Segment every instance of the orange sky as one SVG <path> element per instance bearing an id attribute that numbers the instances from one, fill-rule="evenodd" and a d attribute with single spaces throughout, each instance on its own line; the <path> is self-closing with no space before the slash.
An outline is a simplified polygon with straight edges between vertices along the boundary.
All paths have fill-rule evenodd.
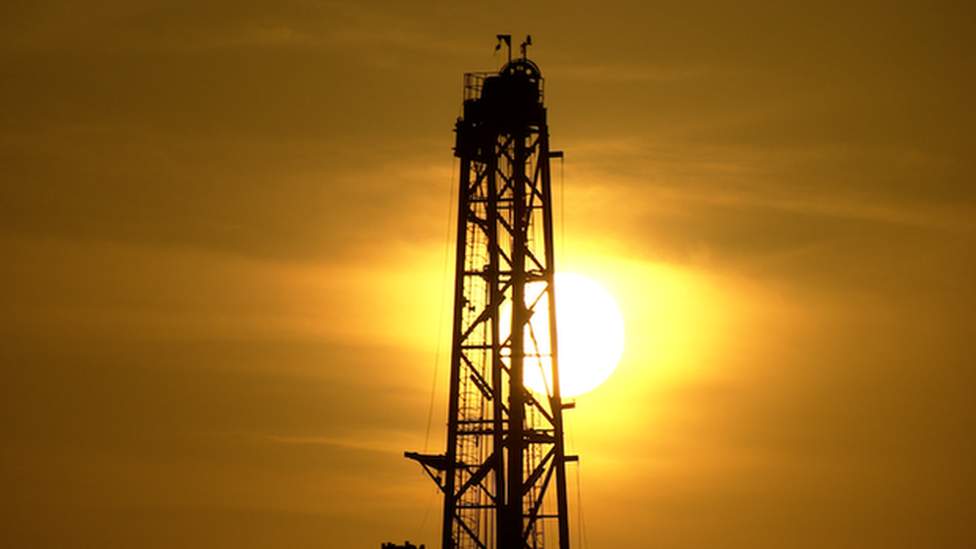
<path id="1" fill-rule="evenodd" d="M 375 549 L 385 541 L 437 544 L 440 502 L 435 487 L 403 450 L 443 450 L 448 352 L 445 287 L 449 286 L 453 123 L 460 110 L 463 73 L 498 69 L 494 34 L 533 35 L 531 54 L 545 75 L 552 147 L 567 156 L 554 170 L 561 203 L 558 265 L 598 281 L 616 296 L 626 320 L 628 344 L 616 375 L 568 412 L 568 444 L 582 460 L 571 472 L 574 548 L 959 548 L 976 546 L 976 324 L 971 315 L 976 301 L 976 10 L 962 2 L 637 2 L 499 2 L 479 7 L 455 2 L 61 2 L 41 0 L 0 6 L 0 427 L 0 545 L 5 547 L 194 548 L 323 547 Z M 577 477 L 586 528 L 578 528 Z M 426 430 L 436 369 L 432 430 Z"/>

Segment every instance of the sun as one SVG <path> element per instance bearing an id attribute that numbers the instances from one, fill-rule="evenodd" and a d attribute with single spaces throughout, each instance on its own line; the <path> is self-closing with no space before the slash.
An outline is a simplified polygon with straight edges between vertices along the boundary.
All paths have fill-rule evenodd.
<path id="1" fill-rule="evenodd" d="M 567 397 L 577 396 L 592 390 L 607 380 L 617 367 L 624 349 L 625 333 L 623 318 L 613 297 L 597 283 L 581 275 L 572 273 L 556 273 L 555 278 L 556 318 L 561 395 Z M 550 361 L 546 359 L 525 364 L 523 379 L 525 386 L 538 393 L 549 394 L 551 386 Z M 530 330 L 539 351 L 548 352 L 549 346 L 546 315 L 537 313 L 530 322 Z M 527 289 L 527 301 L 536 298 L 542 291 L 542 287 L 532 288 L 531 283 Z"/>

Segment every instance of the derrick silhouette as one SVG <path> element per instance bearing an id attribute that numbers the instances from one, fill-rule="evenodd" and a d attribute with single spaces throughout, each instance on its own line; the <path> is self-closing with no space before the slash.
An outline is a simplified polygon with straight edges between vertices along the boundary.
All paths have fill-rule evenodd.
<path id="1" fill-rule="evenodd" d="M 441 549 L 537 549 L 546 546 L 569 549 L 565 462 L 577 459 L 565 455 L 562 413 L 573 405 L 562 400 L 559 382 L 554 280 L 553 218 L 549 160 L 562 154 L 550 151 L 542 75 L 537 65 L 525 57 L 530 38 L 522 45 L 520 58 L 511 60 L 510 36 L 500 35 L 498 40 L 509 45 L 509 61 L 499 72 L 465 74 L 463 114 L 457 122 L 455 155 L 461 159 L 456 250 L 454 307 L 447 444 L 445 454 L 404 453 L 421 464 L 444 494 Z M 530 368 L 544 369 L 551 384 L 543 394 L 530 391 L 523 385 L 523 372 Z M 534 330 L 547 329 L 550 343 L 543 349 L 537 344 Z M 526 303 L 526 285 L 542 285 L 538 298 Z M 503 304 L 512 313 L 502 315 Z"/>

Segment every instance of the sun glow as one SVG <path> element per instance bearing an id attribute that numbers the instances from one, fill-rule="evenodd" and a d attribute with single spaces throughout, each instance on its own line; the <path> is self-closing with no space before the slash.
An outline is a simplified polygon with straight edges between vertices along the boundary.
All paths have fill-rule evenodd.
<path id="1" fill-rule="evenodd" d="M 555 275 L 556 318 L 561 395 L 568 397 L 580 395 L 594 389 L 607 380 L 614 371 L 623 353 L 625 334 L 623 318 L 612 296 L 595 282 L 581 275 L 570 273 L 559 273 Z M 548 354 L 550 348 L 546 299 L 544 295 L 528 325 L 526 345 L 534 345 L 540 355 Z M 525 386 L 538 393 L 551 393 L 552 382 L 549 359 L 544 356 L 534 360 L 526 358 L 523 379 Z M 529 284 L 526 294 L 527 303 L 533 303 L 544 290 L 544 284 Z"/>

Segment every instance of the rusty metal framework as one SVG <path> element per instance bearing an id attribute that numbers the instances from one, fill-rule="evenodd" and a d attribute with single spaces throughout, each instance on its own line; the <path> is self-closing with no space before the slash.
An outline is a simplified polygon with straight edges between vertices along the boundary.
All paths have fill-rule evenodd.
<path id="1" fill-rule="evenodd" d="M 461 163 L 455 283 L 454 318 L 447 447 L 444 455 L 405 454 L 421 463 L 444 493 L 442 549 L 538 549 L 544 547 L 569 548 L 565 462 L 575 458 L 565 456 L 562 414 L 567 407 L 560 396 L 553 277 L 554 250 L 549 158 L 561 155 L 550 151 L 541 73 L 536 65 L 524 57 L 510 62 L 497 73 L 465 74 L 464 111 L 456 126 L 456 153 Z M 547 382 L 545 390 L 527 390 L 522 379 L 528 369 L 539 369 Z M 536 332 L 547 330 L 547 344 Z"/>

